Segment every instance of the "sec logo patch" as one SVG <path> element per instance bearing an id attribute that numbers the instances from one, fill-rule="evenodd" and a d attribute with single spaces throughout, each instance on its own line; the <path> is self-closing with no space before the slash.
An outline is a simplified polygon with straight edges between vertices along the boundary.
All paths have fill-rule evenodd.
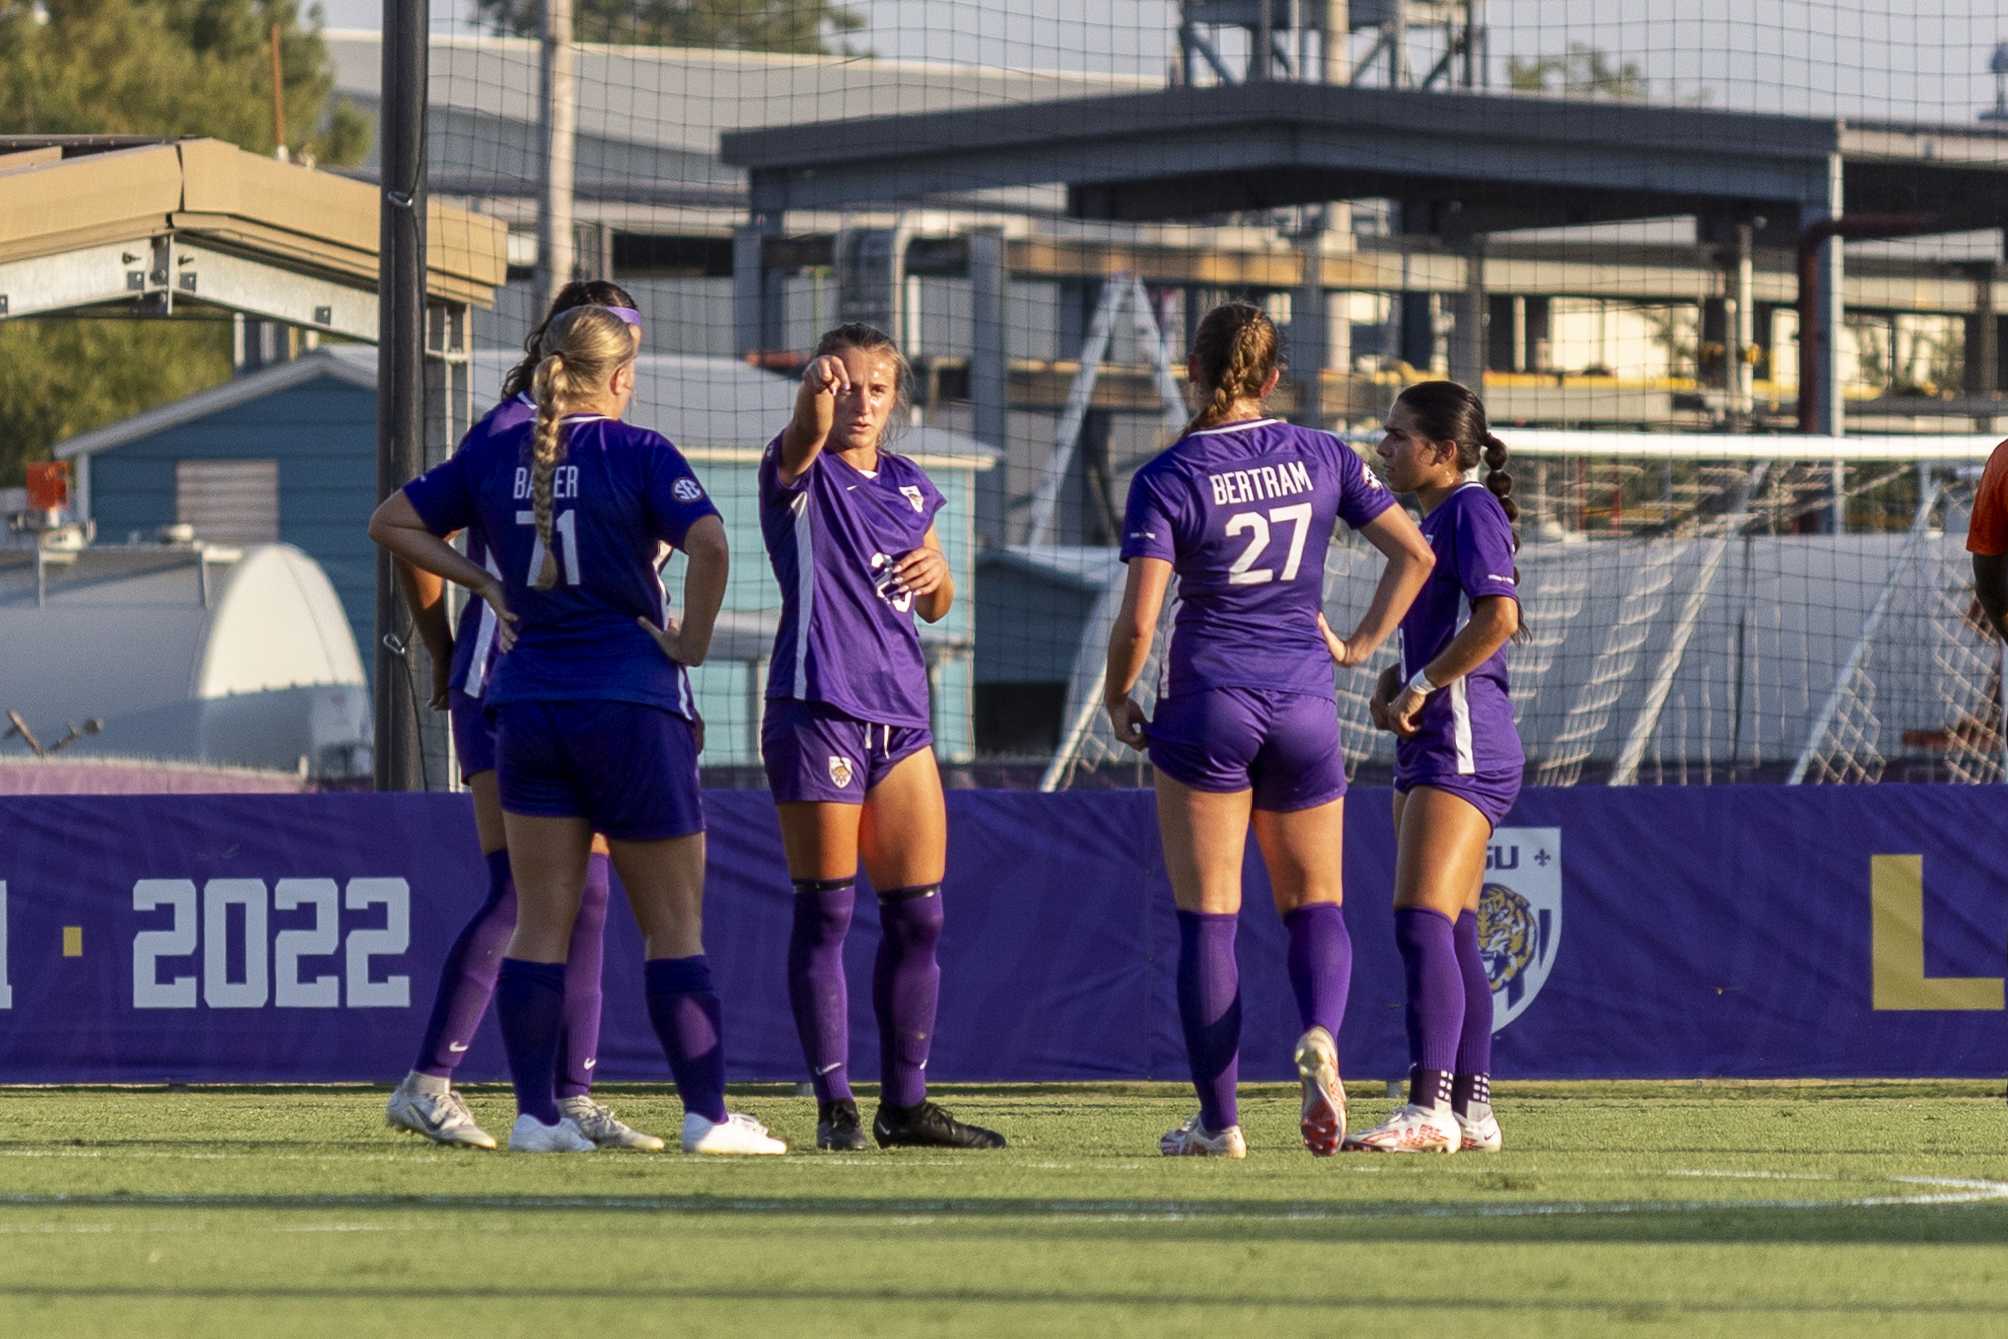
<path id="1" fill-rule="evenodd" d="M 693 478 L 685 477 L 677 479 L 672 486 L 672 494 L 677 500 L 687 503 L 693 503 L 703 498 L 703 489 Z"/>

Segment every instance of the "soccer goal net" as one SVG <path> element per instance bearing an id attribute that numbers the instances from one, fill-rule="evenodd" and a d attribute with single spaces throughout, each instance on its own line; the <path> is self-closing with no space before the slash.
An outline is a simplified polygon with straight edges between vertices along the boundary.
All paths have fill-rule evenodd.
<path id="1" fill-rule="evenodd" d="M 1125 575 L 1116 555 L 1130 479 L 1195 412 L 1187 361 L 1207 312 L 1231 300 L 1260 304 L 1275 326 L 1287 366 L 1264 411 L 1365 445 L 1403 386 L 1442 377 L 1477 390 L 1515 455 L 1528 631 L 1511 664 L 1535 784 L 2000 777 L 1998 656 L 1965 612 L 1964 516 L 1989 429 L 2008 417 L 2008 290 L 1997 201 L 2008 179 L 2008 95 L 1991 111 L 1993 34 L 1817 0 L 1798 26 L 1836 39 L 1780 49 L 1777 25 L 1670 15 L 1613 22 L 1598 5 L 1152 0 L 1081 6 L 1050 0 L 467 0 L 434 8 L 426 62 L 426 191 L 461 223 L 429 223 L 428 254 L 444 262 L 504 226 L 508 263 L 491 296 L 426 337 L 431 459 L 495 402 L 551 300 L 572 279 L 612 280 L 643 321 L 628 418 L 675 441 L 723 514 L 734 559 L 712 647 L 691 687 L 706 724 L 706 784 L 764 787 L 761 733 L 768 693 L 793 691 L 780 631 L 792 599 L 769 559 L 759 467 L 826 332 L 864 322 L 891 336 L 911 373 L 887 445 L 923 469 L 945 502 L 930 518 L 957 588 L 941 619 L 916 626 L 936 753 L 952 786 L 1148 784 L 1148 763 L 1113 746 L 1099 712 L 1104 645 Z M 372 26 L 324 34 L 334 96 L 386 108 L 384 34 Z M 1336 625 L 1357 617 L 1382 563 L 1350 537 L 1329 553 L 1327 603 Z M 1369 730 L 1364 672 L 1339 685 L 1351 766 L 1367 782 L 1389 775 L 1390 742 Z M 163 495 L 109 457 L 92 485 L 106 527 L 153 513 Z M 366 556 L 329 542 L 323 553 L 361 630 L 376 597 Z M 290 500 L 281 537 L 317 545 L 326 527 Z M 369 357 L 349 348 L 318 356 L 352 383 Z M 664 574 L 673 604 L 686 571 L 677 557 Z M 366 454 L 375 419 L 343 430 Z"/>
<path id="2" fill-rule="evenodd" d="M 1752 782 L 2003 781 L 2002 650 L 1978 614 L 1963 537 L 1976 478 L 1994 438 L 1961 436 L 1840 438 L 1521 431 L 1507 434 L 1519 503 L 1524 634 L 1509 653 L 1516 718 L 1528 755 L 1528 782 L 1542 785 Z M 1101 712 L 1101 645 L 1091 636 L 1084 642 L 1070 693 L 1068 735 L 1045 779 L 1047 786 L 1137 783 L 1140 757 L 1116 743 Z M 1340 674 L 1338 696 L 1349 775 L 1379 781 L 1392 771 L 1393 737 L 1371 729 L 1367 704 L 1376 672 L 1395 655 L 1391 645 L 1370 669 Z M 1356 536 L 1344 536 L 1326 556 L 1325 606 L 1335 627 L 1352 626 L 1382 568 L 1379 555 Z M 1105 631 L 1121 592 L 1112 581 L 1092 622 Z M 1162 657 L 1175 611 L 1168 607 L 1153 655 Z M 1139 687 L 1147 703 L 1157 679 L 1154 662 Z"/>

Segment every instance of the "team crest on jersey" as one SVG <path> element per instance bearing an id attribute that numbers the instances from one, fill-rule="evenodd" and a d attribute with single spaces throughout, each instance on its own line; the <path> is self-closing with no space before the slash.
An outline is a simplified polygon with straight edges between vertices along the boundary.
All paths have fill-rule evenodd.
<path id="1" fill-rule="evenodd" d="M 1501 1030 L 1530 1007 L 1550 975 L 1558 952 L 1562 923 L 1562 879 L 1560 828 L 1503 827 L 1496 829 L 1488 847 L 1478 918 L 1479 947 L 1493 991 L 1494 1031 Z"/>
<path id="2" fill-rule="evenodd" d="M 899 491 L 910 503 L 914 510 L 918 513 L 923 511 L 925 503 L 922 491 L 918 486 L 910 485 L 900 486 Z"/>
<path id="3" fill-rule="evenodd" d="M 828 773 L 833 783 L 840 788 L 848 788 L 853 780 L 855 773 L 851 760 L 842 755 L 829 755 L 828 760 Z"/>
<path id="4" fill-rule="evenodd" d="M 677 500 L 687 503 L 693 503 L 703 498 L 703 489 L 693 478 L 684 477 L 676 480 L 672 486 L 672 494 Z"/>

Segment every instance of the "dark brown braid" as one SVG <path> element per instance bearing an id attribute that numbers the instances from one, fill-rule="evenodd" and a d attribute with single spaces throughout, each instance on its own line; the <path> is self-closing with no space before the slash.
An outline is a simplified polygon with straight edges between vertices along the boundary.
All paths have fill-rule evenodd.
<path id="1" fill-rule="evenodd" d="M 1201 320 L 1193 338 L 1191 352 L 1198 365 L 1196 388 L 1208 397 L 1182 431 L 1188 434 L 1223 422 L 1237 400 L 1259 399 L 1270 375 L 1280 364 L 1280 342 L 1274 323 L 1258 305 L 1236 301 L 1212 308 Z"/>

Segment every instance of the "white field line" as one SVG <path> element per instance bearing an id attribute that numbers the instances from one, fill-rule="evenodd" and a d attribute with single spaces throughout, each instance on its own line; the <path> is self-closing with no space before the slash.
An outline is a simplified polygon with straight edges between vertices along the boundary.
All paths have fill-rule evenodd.
<path id="1" fill-rule="evenodd" d="M 182 1235 L 189 1230 L 188 1224 L 181 1222 L 149 1226 L 131 1225 L 41 1223 L 19 1224 L 0 1224 L 0 1236 L 69 1235 Z M 391 1223 L 373 1224 L 337 1222 L 333 1223 L 271 1226 L 262 1224 L 253 1229 L 260 1234 L 308 1234 L 399 1233 L 436 1231 L 436 1225 L 412 1223 Z"/>
<path id="2" fill-rule="evenodd" d="M 1835 1183 L 1842 1179 L 1829 1174 L 1819 1173 L 1788 1173 L 1782 1172 L 1680 1169 L 1666 1174 L 1673 1177 L 1739 1180 L 1795 1181 L 1829 1183 Z"/>
<path id="3" fill-rule="evenodd" d="M 1890 1183 L 1939 1188 L 1936 1192 L 1808 1199 L 1677 1201 L 1555 1201 L 1514 1204 L 1426 1203 L 1409 1206 L 1329 1207 L 1306 1206 L 1273 1212 L 1217 1211 L 1204 1202 L 1088 1200 L 971 1213 L 954 1199 L 891 1199 L 884 1222 L 933 1223 L 1043 1217 L 1073 1222 L 1316 1221 L 1650 1215 L 1764 1211 L 1792 1212 L 1901 1206 L 1944 1206 L 2008 1200 L 2008 1182 L 1942 1177 L 1890 1177 Z M 802 1215 L 803 1208 L 782 1198 L 755 1199 L 643 1197 L 426 1195 L 273 1197 L 272 1207 L 290 1209 L 447 1209 L 476 1212 L 521 1209 L 556 1209 L 697 1214 Z M 0 1207 L 159 1208 L 257 1209 L 265 1205 L 255 1196 L 132 1196 L 131 1200 L 60 1195 L 0 1194 Z M 873 1204 L 861 1201 L 848 1216 L 873 1217 Z"/>

